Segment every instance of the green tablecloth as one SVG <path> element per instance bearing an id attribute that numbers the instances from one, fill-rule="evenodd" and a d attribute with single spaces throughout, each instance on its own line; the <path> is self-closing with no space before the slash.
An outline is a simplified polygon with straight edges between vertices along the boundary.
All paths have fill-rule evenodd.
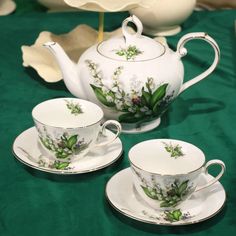
<path id="1" fill-rule="evenodd" d="M 206 11 L 196 12 L 184 23 L 182 32 L 175 36 L 168 37 L 169 46 L 175 48 L 179 38 L 187 32 L 204 31 L 209 33 L 218 43 L 221 50 L 221 61 L 215 72 L 206 79 L 185 92 L 172 104 L 170 108 L 163 116 L 161 125 L 154 130 L 143 134 L 123 134 L 119 137 L 123 141 L 124 152 L 122 158 L 114 164 L 102 170 L 87 174 L 72 176 L 59 176 L 45 173 L 32 169 L 21 164 L 12 156 L 12 145 L 16 136 L 26 129 L 33 126 L 31 115 L 32 108 L 38 103 L 51 98 L 71 95 L 66 89 L 63 82 L 48 84 L 41 79 L 33 69 L 25 69 L 22 65 L 21 45 L 31 45 L 41 31 L 46 30 L 58 34 L 67 32 L 82 22 L 97 27 L 97 14 L 85 12 L 79 13 L 59 13 L 47 14 L 45 9 L 33 1 L 27 1 L 17 0 L 18 8 L 14 14 L 0 17 L 0 137 L 0 236 L 55 235 L 59 236 L 86 235 L 153 235 L 160 234 L 171 235 L 175 234 L 208 235 L 232 235 L 236 230 L 236 157 L 236 57 L 236 42 L 234 24 L 236 17 L 236 10 Z M 129 166 L 127 154 L 130 148 L 138 142 L 150 139 L 164 137 L 184 140 L 198 146 L 205 152 L 207 160 L 218 158 L 223 160 L 227 166 L 227 170 L 221 181 L 227 192 L 227 203 L 223 210 L 217 215 L 211 219 L 194 225 L 177 227 L 167 227 L 144 224 L 128 218 L 113 210 L 107 202 L 104 195 L 105 186 L 110 177 L 119 171 Z M 203 71 L 213 61 L 213 50 L 205 43 L 189 43 L 189 54 L 183 59 L 185 66 L 185 79 L 188 80 Z M 106 30 L 113 30 L 119 26 L 127 13 L 106 14 Z"/>

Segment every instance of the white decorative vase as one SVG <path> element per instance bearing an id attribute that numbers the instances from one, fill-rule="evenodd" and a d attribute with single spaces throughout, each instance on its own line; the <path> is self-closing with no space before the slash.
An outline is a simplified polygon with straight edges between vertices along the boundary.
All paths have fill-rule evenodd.
<path id="1" fill-rule="evenodd" d="M 143 33 L 153 36 L 167 36 L 176 34 L 181 31 L 180 24 L 184 22 L 191 14 L 194 9 L 197 0 L 156 0 L 152 2 L 148 8 L 144 7 L 140 7 L 134 8 L 129 12 L 135 15 L 142 21 L 144 28 Z"/>

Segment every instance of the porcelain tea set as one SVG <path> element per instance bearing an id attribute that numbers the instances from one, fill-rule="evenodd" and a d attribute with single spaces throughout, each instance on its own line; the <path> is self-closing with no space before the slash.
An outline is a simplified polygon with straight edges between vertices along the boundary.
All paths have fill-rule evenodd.
<path id="1" fill-rule="evenodd" d="M 122 144 L 118 136 L 121 132 L 128 133 L 139 133 L 153 129 L 159 125 L 161 115 L 167 110 L 170 103 L 181 93 L 210 74 L 215 68 L 219 60 L 219 49 L 216 42 L 205 33 L 193 33 L 183 36 L 178 43 L 176 53 L 166 46 L 152 39 L 142 35 L 142 24 L 137 17 L 131 16 L 124 20 L 122 26 L 123 36 L 104 41 L 88 49 L 80 58 L 78 64 L 74 64 L 66 55 L 60 45 L 54 42 L 49 42 L 44 45 L 54 54 L 62 70 L 65 83 L 70 92 L 78 98 L 58 98 L 45 101 L 35 106 L 32 111 L 32 115 L 35 126 L 25 131 L 17 137 L 13 145 L 13 152 L 17 159 L 28 166 L 42 171 L 59 174 L 77 174 L 91 172 L 105 167 L 116 161 L 122 155 Z M 109 180 L 106 187 L 106 196 L 111 205 L 120 212 L 132 218 L 145 222 L 156 224 L 178 225 L 195 223 L 211 217 L 223 207 L 225 200 L 225 192 L 223 187 L 218 181 L 225 171 L 225 164 L 220 160 L 212 160 L 205 163 L 205 155 L 200 149 L 193 145 L 184 141 L 169 139 L 155 139 L 139 143 L 131 148 L 128 155 L 130 164 L 130 168 L 120 171 Z M 180 58 L 186 55 L 187 51 L 184 47 L 185 43 L 193 39 L 199 39 L 207 41 L 214 49 L 215 57 L 211 66 L 204 72 L 188 82 L 183 83 L 184 69 Z M 222 169 L 216 177 L 212 177 L 208 172 L 209 166 L 218 166 Z M 127 25 L 131 22 L 136 25 L 137 31 L 134 35 L 130 33 Z"/>
<path id="2" fill-rule="evenodd" d="M 58 43 L 54 42 L 49 42 L 44 45 L 55 55 L 62 72 L 65 84 L 70 92 L 77 97 L 96 103 L 103 109 L 106 119 L 115 119 L 122 123 L 122 132 L 131 133 L 138 133 L 150 130 L 158 126 L 160 122 L 160 117 L 168 108 L 172 101 L 180 94 L 191 86 L 208 76 L 214 70 L 218 63 L 220 51 L 216 42 L 209 36 L 205 33 L 191 33 L 184 36 L 179 40 L 176 52 L 172 51 L 168 46 L 142 35 L 142 24 L 137 17 L 131 16 L 124 20 L 122 25 L 123 37 L 115 37 L 97 44 L 86 50 L 79 60 L 77 64 L 70 60 Z M 207 41 L 214 48 L 215 56 L 213 63 L 206 71 L 187 82 L 183 83 L 184 71 L 183 64 L 180 59 L 188 53 L 184 46 L 188 41 L 194 39 L 199 39 Z M 132 22 L 138 30 L 134 35 L 130 33 L 127 25 Z"/>

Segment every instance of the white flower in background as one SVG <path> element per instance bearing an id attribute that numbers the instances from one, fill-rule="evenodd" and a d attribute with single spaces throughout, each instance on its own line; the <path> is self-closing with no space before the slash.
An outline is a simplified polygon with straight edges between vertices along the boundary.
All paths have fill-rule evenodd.
<path id="1" fill-rule="evenodd" d="M 135 7 L 141 6 L 146 7 L 150 6 L 150 4 L 155 0 L 64 0 L 65 3 L 72 7 L 78 8 L 83 10 L 101 12 L 111 12 L 126 11 Z"/>
<path id="2" fill-rule="evenodd" d="M 11 13 L 15 10 L 16 6 L 15 2 L 11 0 L 1 0 L 0 3 L 0 16 L 7 15 Z"/>

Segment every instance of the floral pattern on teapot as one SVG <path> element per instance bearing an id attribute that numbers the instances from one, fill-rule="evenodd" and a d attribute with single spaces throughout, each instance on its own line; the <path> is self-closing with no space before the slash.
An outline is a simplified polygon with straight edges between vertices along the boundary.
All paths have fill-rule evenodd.
<path id="1" fill-rule="evenodd" d="M 123 67 L 119 65 L 114 72 L 111 79 L 113 81 L 108 86 L 103 79 L 101 71 L 99 69 L 99 65 L 90 60 L 86 60 L 86 63 L 90 71 L 94 83 L 90 84 L 98 100 L 104 105 L 110 108 L 115 111 L 122 112 L 124 113 L 119 116 L 119 121 L 126 123 L 132 123 L 150 121 L 160 116 L 167 108 L 170 103 L 174 97 L 174 89 L 170 95 L 166 94 L 168 83 L 164 83 L 156 86 L 152 77 L 148 77 L 145 84 L 142 86 L 142 81 L 136 80 L 134 77 L 132 80 L 131 89 L 128 93 L 124 90 L 123 85 L 120 81 L 119 78 L 122 73 Z"/>
<path id="2" fill-rule="evenodd" d="M 122 57 L 123 55 L 127 61 L 132 59 L 133 61 L 137 55 L 138 57 L 138 55 L 144 53 L 138 49 L 135 45 L 131 46 L 133 45 L 130 45 L 126 48 L 122 48 L 118 50 L 115 50 L 116 54 Z"/>
<path id="3" fill-rule="evenodd" d="M 191 86 L 199 82 L 213 72 L 219 61 L 220 51 L 216 42 L 204 32 L 190 33 L 182 37 L 177 44 L 176 52 L 167 45 L 141 34 L 143 29 L 142 22 L 134 15 L 125 19 L 122 24 L 122 36 L 103 41 L 91 47 L 85 51 L 76 64 L 69 58 L 59 44 L 55 42 L 48 42 L 44 44 L 53 54 L 56 58 L 61 68 L 66 86 L 73 95 L 93 102 L 103 104 L 104 115 L 105 119 L 114 119 L 122 122 L 122 132 L 133 133 L 145 132 L 156 128 L 160 123 L 160 118 L 167 109 L 170 102 Z M 199 75 L 194 78 L 184 82 L 184 66 L 181 60 L 187 53 L 185 46 L 187 42 L 194 39 L 203 40 L 209 43 L 213 47 L 215 54 L 214 60 L 210 67 Z M 136 32 L 131 33 L 128 26 L 131 21 L 136 27 Z M 110 83 L 109 87 L 105 82 Z M 137 89 L 138 85 L 142 88 Z"/>

